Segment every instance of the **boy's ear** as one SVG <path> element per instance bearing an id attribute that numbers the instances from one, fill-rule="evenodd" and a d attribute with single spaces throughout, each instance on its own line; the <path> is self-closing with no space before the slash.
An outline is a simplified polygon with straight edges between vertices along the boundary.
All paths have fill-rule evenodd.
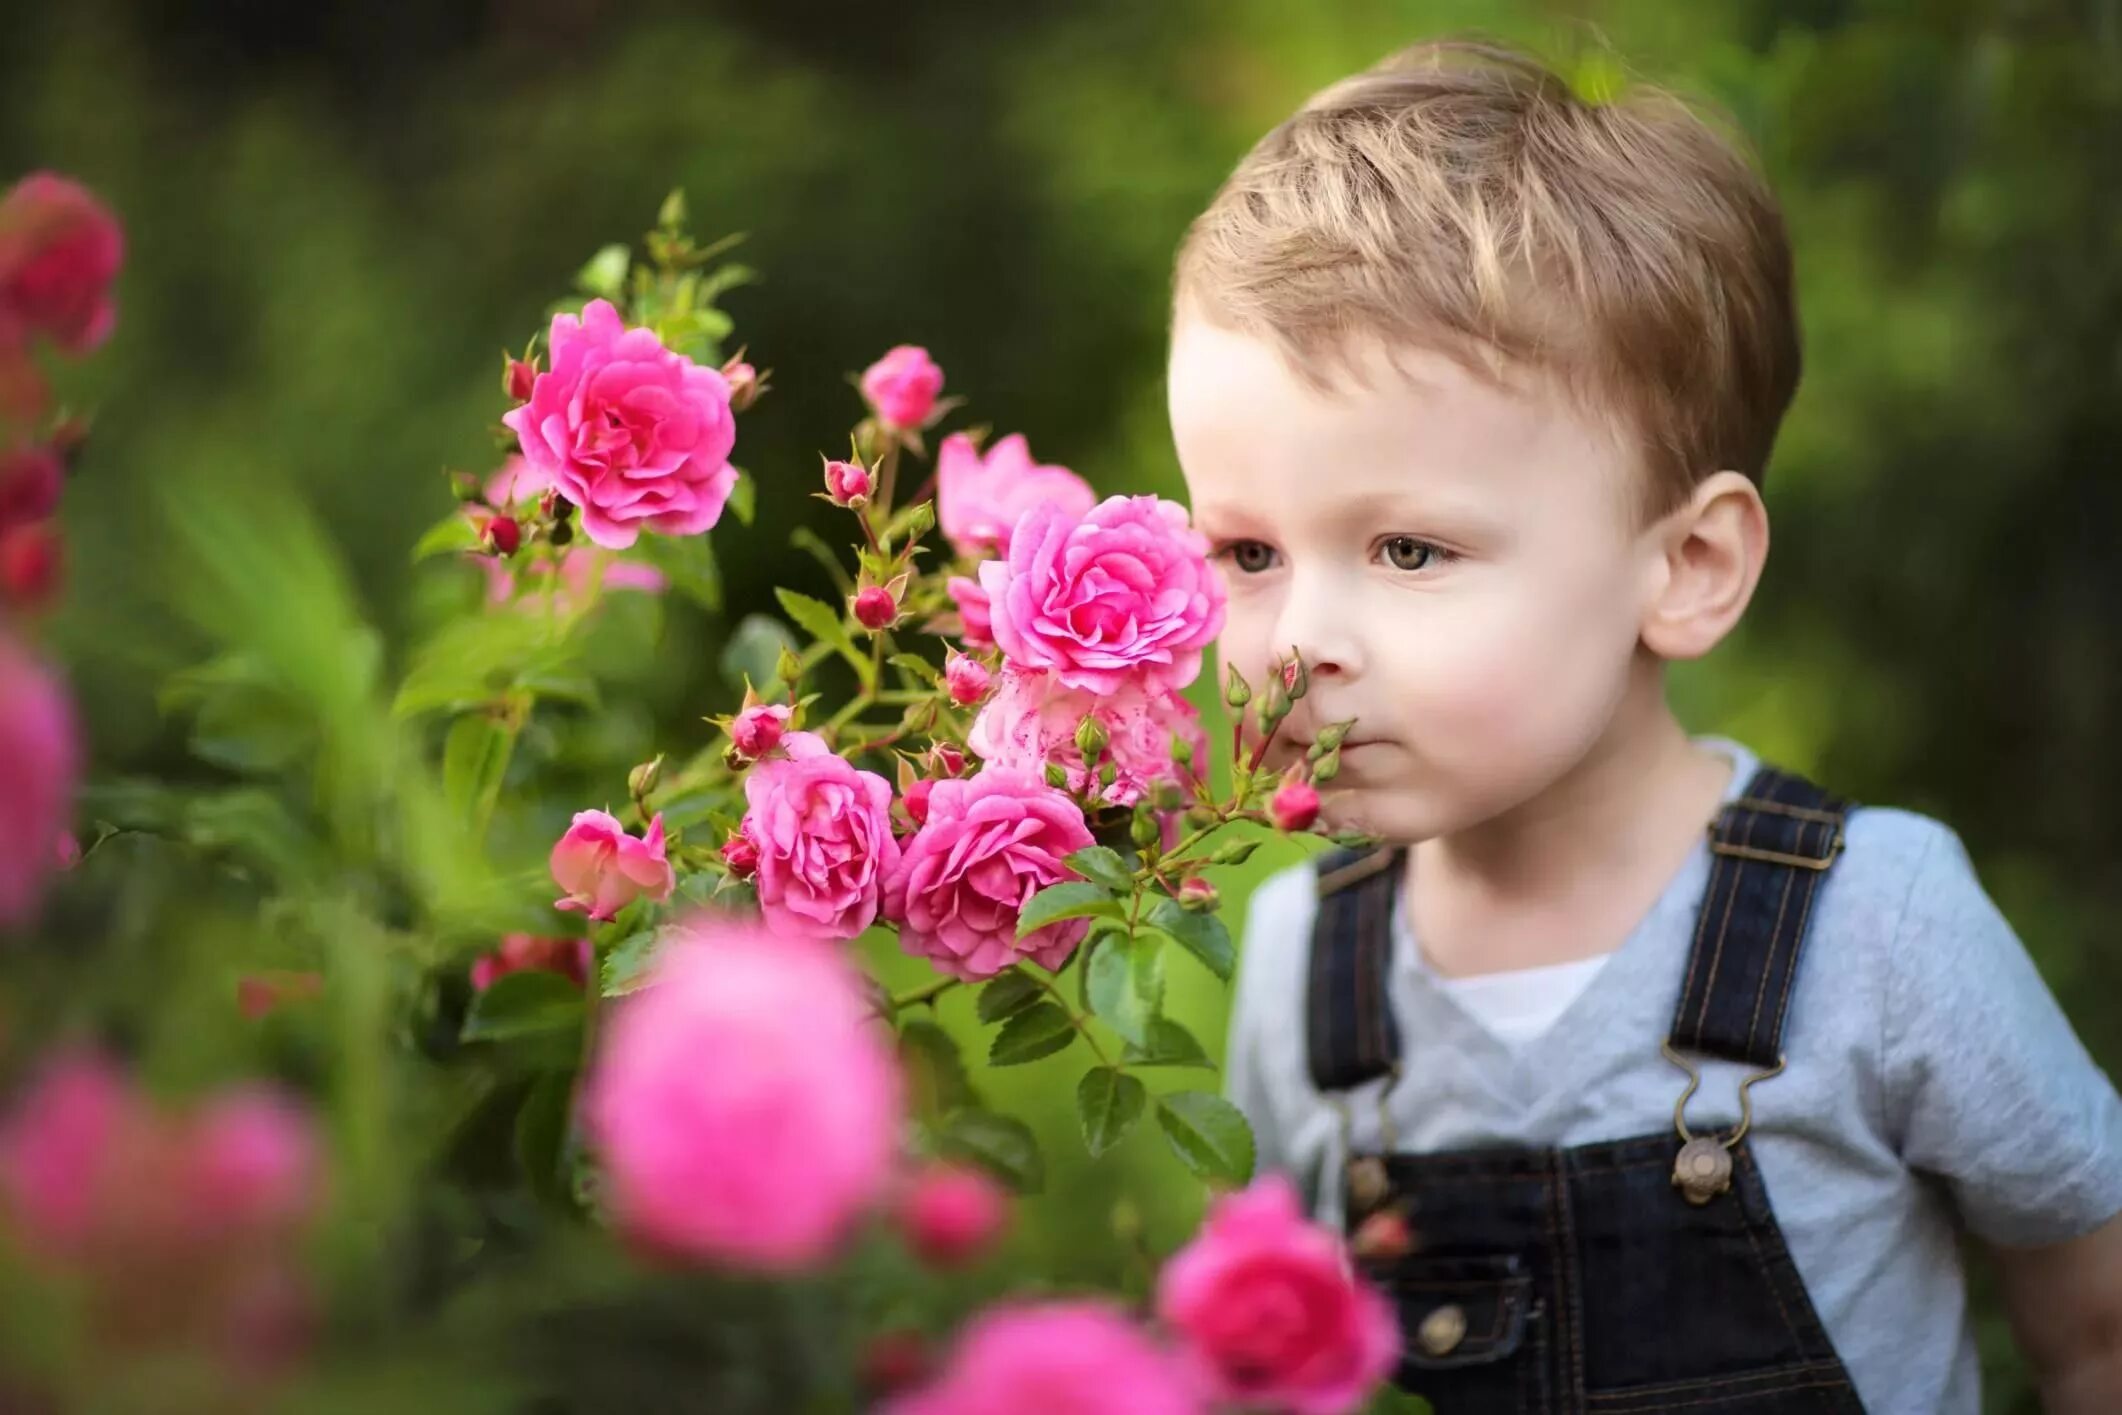
<path id="1" fill-rule="evenodd" d="M 1709 652 L 1737 623 L 1747 607 L 1763 569 L 1769 542 L 1768 517 L 1757 487 L 1739 472 L 1719 471 L 1699 484 L 1688 501 L 1646 530 L 1651 560 L 1647 567 L 1651 580 L 1640 626 L 1641 643 L 1653 653 L 1667 660 L 1695 659 Z"/>

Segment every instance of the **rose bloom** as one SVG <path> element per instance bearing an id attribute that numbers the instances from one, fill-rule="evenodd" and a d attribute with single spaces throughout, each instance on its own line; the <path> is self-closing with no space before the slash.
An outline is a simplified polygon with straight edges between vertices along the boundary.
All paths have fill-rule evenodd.
<path id="1" fill-rule="evenodd" d="M 904 345 L 893 348 L 865 371 L 860 380 L 863 396 L 883 421 L 901 429 L 916 429 L 926 424 L 944 384 L 944 375 L 923 347 Z"/>
<path id="2" fill-rule="evenodd" d="M 1246 1190 L 1216 1198 L 1197 1237 L 1167 1262 L 1159 1278 L 1156 1301 L 1159 1319 L 1181 1336 L 1182 1350 L 1203 1394 L 1218 1401 L 1285 1409 L 1300 1415 L 1336 1415 L 1357 1409 L 1397 1365 L 1400 1338 L 1395 1314 L 1385 1299 L 1354 1271 L 1338 1236 L 1305 1218 L 1294 1186 L 1282 1175 L 1267 1175 Z"/>
<path id="3" fill-rule="evenodd" d="M 530 402 L 504 415 L 503 423 L 517 433 L 526 462 L 580 510 L 581 529 L 598 545 L 619 550 L 631 546 L 643 528 L 670 535 L 693 535 L 715 526 L 738 477 L 728 460 L 736 437 L 728 383 L 722 374 L 670 351 L 647 329 L 626 329 L 611 303 L 593 299 L 580 316 L 555 315 L 549 334 L 553 367 L 536 378 Z"/>
<path id="4" fill-rule="evenodd" d="M 1088 931 L 1088 919 L 1061 920 L 1018 938 L 1018 919 L 1032 896 L 1049 885 L 1079 877 L 1065 862 L 1066 856 L 1094 843 L 1080 808 L 1069 797 L 1028 772 L 991 767 L 973 778 L 936 781 L 927 798 L 925 823 L 905 844 L 904 855 L 886 882 L 885 914 L 900 925 L 900 943 L 906 953 L 927 958 L 940 970 L 969 982 L 989 978 L 1023 957 L 1056 970 Z"/>
<path id="5" fill-rule="evenodd" d="M 773 937 L 754 923 L 705 916 L 682 927 L 660 951 L 647 987 L 618 1004 L 590 1076 L 583 1113 L 603 1159 L 611 1208 L 623 1228 L 659 1251 L 765 1273 L 801 1270 L 828 1261 L 858 1216 L 881 1198 L 890 1182 L 903 1096 L 889 1031 L 874 1024 L 859 976 L 838 952 L 816 941 Z"/>
<path id="6" fill-rule="evenodd" d="M 1176 762 L 1171 744 L 1176 737 L 1190 746 L 1195 761 L 1205 760 L 1207 745 L 1197 710 L 1186 699 L 1163 688 L 1131 680 L 1107 695 L 1066 687 L 1055 675 L 1012 669 L 1003 672 L 998 687 L 969 730 L 968 745 L 992 767 L 1007 767 L 1042 775 L 1048 763 L 1065 769 L 1070 790 L 1112 805 L 1133 806 L 1163 780 L 1190 790 L 1195 777 Z M 1116 776 L 1110 786 L 1093 786 L 1074 738 L 1085 717 L 1095 719 L 1109 738 L 1100 762 L 1113 764 Z"/>
<path id="7" fill-rule="evenodd" d="M 1192 1394 L 1176 1361 L 1114 1308 L 1096 1300 L 998 1306 L 975 1319 L 960 1336 L 944 1370 L 932 1384 L 883 1406 L 883 1415 L 1122 1415 L 1205 1415 L 1205 1406 Z"/>
<path id="8" fill-rule="evenodd" d="M 988 1251 L 1000 1237 L 1011 1219 L 1008 1194 L 983 1170 L 963 1165 L 935 1162 L 913 1177 L 897 1204 L 897 1217 L 914 1252 L 929 1264 L 942 1268 L 963 1265 Z"/>
<path id="9" fill-rule="evenodd" d="M 1159 686 L 1183 689 L 1199 672 L 1203 650 L 1220 632 L 1225 610 L 1224 586 L 1207 559 L 1207 541 L 1188 527 L 1185 509 L 1154 497 L 1113 497 L 1079 517 L 1049 502 L 1029 510 L 1013 532 L 1007 559 L 982 563 L 979 578 L 990 599 L 992 631 L 1008 662 L 1021 668 L 1051 671 L 1069 686 L 1107 694 L 1138 673 Z"/>
<path id="10" fill-rule="evenodd" d="M 483 991 L 501 978 L 517 972 L 546 971 L 561 975 L 579 987 L 587 987 L 594 956 L 593 946 L 588 939 L 568 939 L 517 933 L 504 936 L 496 949 L 482 955 L 473 962 L 470 971 L 470 982 L 475 990 Z"/>
<path id="11" fill-rule="evenodd" d="M 22 179 L 0 202 L 0 326 L 14 324 L 44 333 L 66 353 L 79 355 L 93 350 L 109 336 L 117 318 L 110 288 L 125 256 L 123 230 L 107 208 L 80 184 L 48 172 L 35 172 Z"/>
<path id="12" fill-rule="evenodd" d="M 569 828 L 550 853 L 551 875 L 566 893 L 554 906 L 562 911 L 585 912 L 594 921 L 608 921 L 635 899 L 645 896 L 658 901 L 668 898 L 675 885 L 675 876 L 667 861 L 661 814 L 653 817 L 643 838 L 632 837 L 616 818 L 600 810 L 577 812 Z"/>
<path id="13" fill-rule="evenodd" d="M 0 927 L 26 922 L 37 906 L 44 881 L 57 863 L 59 838 L 68 831 L 79 753 L 72 707 L 58 683 L 22 648 L 0 635 L 0 781 L 6 784 L 0 791 Z"/>
<path id="14" fill-rule="evenodd" d="M 936 465 L 938 523 L 943 535 L 961 556 L 978 558 L 1007 553 L 1011 533 L 1023 514 L 1038 505 L 1050 503 L 1079 518 L 1097 505 L 1096 492 L 1066 466 L 1034 464 L 1026 439 L 1019 433 L 1001 439 L 983 456 L 969 437 L 961 433 L 946 437 L 938 449 Z"/>
<path id="15" fill-rule="evenodd" d="M 816 733 L 795 732 L 783 739 L 784 755 L 753 766 L 744 783 L 748 809 L 740 828 L 760 854 L 755 880 L 764 921 L 773 932 L 792 937 L 853 938 L 877 917 L 884 878 L 899 861 L 899 848 L 890 827 L 891 786 L 880 776 L 859 770 L 835 754 Z"/>

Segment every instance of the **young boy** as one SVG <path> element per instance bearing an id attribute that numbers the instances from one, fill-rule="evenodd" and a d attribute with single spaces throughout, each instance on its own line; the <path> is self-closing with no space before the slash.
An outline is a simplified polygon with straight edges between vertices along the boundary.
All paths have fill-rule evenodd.
<path id="1" fill-rule="evenodd" d="M 1388 842 L 1276 877 L 1254 899 L 1229 1049 L 1230 1088 L 1256 1128 L 1262 1163 L 1309 1179 L 1321 1213 L 1393 1252 L 1372 1269 L 1402 1311 L 1404 1385 L 1454 1412 L 1976 1411 L 1980 1376 L 1955 1236 L 1962 1226 L 1995 1250 L 2019 1336 L 2054 1411 L 2122 1412 L 2122 1110 L 1945 826 L 1899 810 L 1860 809 L 1721 740 L 1689 738 L 1666 705 L 1664 664 L 1707 654 L 1747 609 L 1769 544 L 1759 480 L 1800 370 L 1788 248 L 1773 197 L 1733 145 L 1676 99 L 1650 92 L 1589 104 L 1531 59 L 1479 46 L 1433 44 L 1323 91 L 1254 148 L 1189 234 L 1178 262 L 1169 410 L 1197 524 L 1215 544 L 1231 589 L 1224 654 L 1254 679 L 1292 648 L 1310 665 L 1310 690 L 1281 734 L 1277 761 L 1296 759 L 1324 723 L 1355 719 L 1326 799 L 1328 818 Z"/>

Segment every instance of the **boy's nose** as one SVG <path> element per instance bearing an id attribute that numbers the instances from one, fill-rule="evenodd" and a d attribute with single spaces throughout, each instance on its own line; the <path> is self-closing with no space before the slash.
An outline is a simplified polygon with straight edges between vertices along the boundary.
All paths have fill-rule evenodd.
<path id="1" fill-rule="evenodd" d="M 1362 652 L 1351 606 L 1345 594 L 1335 594 L 1328 585 L 1294 585 L 1281 617 L 1277 646 L 1283 653 L 1294 648 L 1314 676 L 1351 677 L 1362 669 Z"/>

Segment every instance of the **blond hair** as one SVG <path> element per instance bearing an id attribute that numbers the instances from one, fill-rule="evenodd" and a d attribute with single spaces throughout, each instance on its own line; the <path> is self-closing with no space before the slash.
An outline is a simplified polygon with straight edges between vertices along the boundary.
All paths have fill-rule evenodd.
<path id="1" fill-rule="evenodd" d="M 1617 420 L 1643 447 L 1648 515 L 1677 506 L 1709 472 L 1730 468 L 1759 481 L 1798 380 L 1800 361 L 1788 242 L 1772 193 L 1736 142 L 1673 93 L 1639 86 L 1610 102 L 1587 101 L 1537 59 L 1494 45 L 1455 41 L 1419 45 L 1318 93 L 1256 145 L 1193 224 L 1177 258 L 1176 301 L 1240 331 L 1273 339 L 1304 377 L 1324 388 L 1327 367 L 1351 372 L 1359 336 L 1447 352 L 1478 372 L 1502 359 L 1559 374 L 1585 407 Z"/>

